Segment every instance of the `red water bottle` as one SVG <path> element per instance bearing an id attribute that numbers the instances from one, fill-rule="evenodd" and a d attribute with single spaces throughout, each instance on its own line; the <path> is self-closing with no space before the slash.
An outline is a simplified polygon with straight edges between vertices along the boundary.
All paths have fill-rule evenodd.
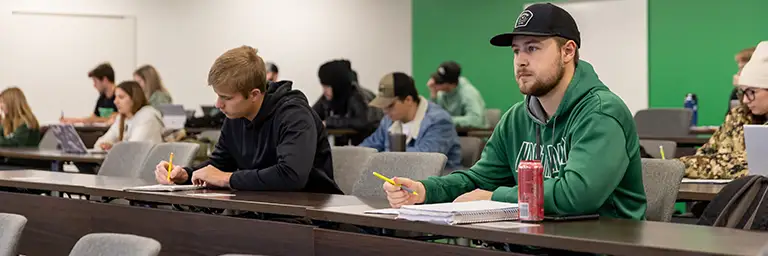
<path id="1" fill-rule="evenodd" d="M 543 176 L 543 166 L 539 160 L 525 160 L 520 162 L 518 169 L 518 195 L 519 217 L 520 221 L 525 222 L 539 222 L 544 220 L 544 199 Z"/>

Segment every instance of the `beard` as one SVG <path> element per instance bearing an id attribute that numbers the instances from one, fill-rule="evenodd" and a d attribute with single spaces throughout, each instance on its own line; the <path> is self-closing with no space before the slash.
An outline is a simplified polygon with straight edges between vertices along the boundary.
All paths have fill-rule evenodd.
<path id="1" fill-rule="evenodd" d="M 562 58 L 557 58 L 553 64 L 555 71 L 547 75 L 547 74 L 540 76 L 533 76 L 534 81 L 532 81 L 532 85 L 528 87 L 523 86 L 520 78 L 516 79 L 519 86 L 520 92 L 525 95 L 539 97 L 543 96 L 547 94 L 557 86 L 562 79 L 564 75 L 565 68 L 565 64 L 563 63 Z"/>

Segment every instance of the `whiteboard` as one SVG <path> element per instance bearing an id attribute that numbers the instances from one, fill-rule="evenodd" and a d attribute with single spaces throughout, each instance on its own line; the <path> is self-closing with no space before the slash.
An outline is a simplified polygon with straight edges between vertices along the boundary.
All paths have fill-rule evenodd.
<path id="1" fill-rule="evenodd" d="M 610 90 L 622 98 L 629 109 L 633 114 L 640 110 L 648 108 L 648 53 L 647 0 L 583 0 L 581 1 L 573 1 L 556 4 L 570 13 L 577 23 L 581 36 L 580 58 L 592 64 L 600 79 Z"/>
<path id="2" fill-rule="evenodd" d="M 115 70 L 116 76 L 116 84 L 124 80 L 132 80 L 132 73 L 136 65 L 136 21 L 134 17 L 53 13 L 37 13 L 15 12 L 11 15 L 11 28 L 8 38 L 11 49 L 9 56 L 10 64 L 10 85 L 20 87 L 24 92 L 33 111 L 41 124 L 57 123 L 62 113 L 70 117 L 84 117 L 92 114 L 98 95 L 87 73 L 102 62 L 110 62 Z"/>

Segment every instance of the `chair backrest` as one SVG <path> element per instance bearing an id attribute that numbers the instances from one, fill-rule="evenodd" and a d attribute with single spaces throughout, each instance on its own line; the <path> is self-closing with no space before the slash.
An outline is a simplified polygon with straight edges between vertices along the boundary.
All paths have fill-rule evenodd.
<path id="1" fill-rule="evenodd" d="M 644 190 L 646 194 L 647 206 L 646 215 L 646 219 L 650 221 L 658 221 L 669 222 L 674 212 L 674 205 L 676 201 L 681 182 L 684 175 L 685 167 L 682 162 L 674 160 L 648 159 L 642 159 L 642 167 Z"/>
<path id="2" fill-rule="evenodd" d="M 492 128 L 496 126 L 500 120 L 502 113 L 500 109 L 486 109 L 486 118 L 488 126 Z"/>
<path id="3" fill-rule="evenodd" d="M 221 131 L 217 129 L 218 130 L 206 130 L 201 132 L 198 136 L 199 139 L 205 138 L 209 140 L 211 143 L 215 145 L 218 141 L 221 133 Z"/>
<path id="4" fill-rule="evenodd" d="M 377 150 L 371 148 L 351 146 L 345 146 L 343 147 L 332 147 L 332 158 L 334 174 L 334 179 L 337 184 L 344 193 L 348 194 L 352 193 L 353 188 L 365 168 L 365 164 L 371 155 L 377 153 Z"/>
<path id="5" fill-rule="evenodd" d="M 655 158 L 662 158 L 660 148 L 660 146 L 663 147 L 665 157 L 670 159 L 676 157 L 676 151 L 677 143 L 673 141 L 655 140 L 640 140 L 640 145 L 645 149 L 647 153 Z"/>
<path id="6" fill-rule="evenodd" d="M 140 141 L 142 142 L 123 142 L 117 143 L 110 149 L 101 165 L 99 169 L 98 175 L 122 177 L 137 178 L 138 176 L 139 166 L 135 163 L 143 163 L 147 157 L 154 144 L 150 142 Z"/>
<path id="7" fill-rule="evenodd" d="M 461 149 L 461 153 L 462 159 L 461 164 L 465 167 L 469 167 L 473 166 L 475 162 L 479 160 L 483 149 L 486 143 L 481 139 L 476 137 L 463 137 L 463 136 L 459 138 Z"/>
<path id="8" fill-rule="evenodd" d="M 196 143 L 178 142 L 171 142 L 167 143 L 156 144 L 148 154 L 147 158 L 143 161 L 137 177 L 149 182 L 155 182 L 155 177 L 154 173 L 155 167 L 160 161 L 164 160 L 168 161 L 171 153 L 174 153 L 173 165 L 185 166 L 189 166 L 194 159 L 200 146 Z"/>
<path id="9" fill-rule="evenodd" d="M 46 129 L 38 145 L 38 149 L 55 150 L 58 148 L 58 143 L 57 139 L 54 134 L 52 129 Z"/>
<path id="10" fill-rule="evenodd" d="M 0 213 L 0 256 L 17 256 L 17 246 L 23 230 L 27 222 L 27 218 L 21 215 L 4 213 Z"/>
<path id="11" fill-rule="evenodd" d="M 647 109 L 638 111 L 635 115 L 634 118 L 637 127 L 637 131 L 640 137 L 677 137 L 692 136 L 690 130 L 692 114 L 692 110 L 681 108 L 673 108 L 669 109 L 661 108 L 655 108 L 653 109 Z"/>
<path id="12" fill-rule="evenodd" d="M 438 153 L 416 152 L 383 152 L 374 154 L 370 157 L 360 178 L 353 188 L 352 195 L 364 197 L 379 197 L 383 198 L 386 196 L 382 188 L 383 181 L 370 174 L 375 171 L 387 177 L 404 177 L 416 180 L 420 180 L 432 176 L 438 176 L 444 168 L 448 158 L 444 154 Z"/>
<path id="13" fill-rule="evenodd" d="M 157 241 L 153 239 L 129 234 L 101 233 L 93 233 L 83 236 L 75 245 L 69 255 L 72 256 L 98 256 L 102 255 L 123 256 L 154 256 L 158 255 L 161 249 L 161 244 Z"/>

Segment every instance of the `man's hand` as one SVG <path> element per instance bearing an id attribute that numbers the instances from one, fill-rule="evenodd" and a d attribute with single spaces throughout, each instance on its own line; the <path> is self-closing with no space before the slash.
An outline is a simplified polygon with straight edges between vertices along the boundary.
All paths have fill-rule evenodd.
<path id="1" fill-rule="evenodd" d="M 180 166 L 173 166 L 170 175 L 170 181 L 168 178 L 168 161 L 162 161 L 156 166 L 155 173 L 156 177 L 156 181 L 160 184 L 168 185 L 173 184 L 181 184 L 186 182 L 189 178 L 187 172 Z"/>
<path id="2" fill-rule="evenodd" d="M 109 143 L 104 143 L 100 145 L 101 149 L 106 151 L 111 149 L 113 146 L 113 144 Z"/>
<path id="3" fill-rule="evenodd" d="M 414 181 L 410 179 L 404 178 L 397 178 L 397 177 L 393 179 L 396 183 L 406 187 L 417 193 L 419 195 L 414 195 L 403 190 L 399 187 L 384 181 L 383 188 L 387 195 L 387 198 L 389 202 L 391 207 L 395 208 L 399 208 L 404 205 L 411 205 L 425 202 L 425 195 L 426 193 L 424 185 L 420 182 Z"/>
<path id="4" fill-rule="evenodd" d="M 474 190 L 466 193 L 458 197 L 453 201 L 456 202 L 467 202 L 472 201 L 487 200 L 491 200 L 492 194 L 493 196 L 493 192 L 479 189 Z"/>
<path id="5" fill-rule="evenodd" d="M 212 186 L 219 187 L 229 188 L 229 183 L 232 173 L 224 172 L 211 165 L 205 167 L 197 170 L 193 172 L 192 179 L 192 183 L 196 185 Z"/>
<path id="6" fill-rule="evenodd" d="M 427 83 L 427 86 L 430 92 L 430 97 L 433 99 L 437 98 L 437 94 L 438 90 L 436 87 L 436 84 L 433 78 L 430 78 Z"/>

